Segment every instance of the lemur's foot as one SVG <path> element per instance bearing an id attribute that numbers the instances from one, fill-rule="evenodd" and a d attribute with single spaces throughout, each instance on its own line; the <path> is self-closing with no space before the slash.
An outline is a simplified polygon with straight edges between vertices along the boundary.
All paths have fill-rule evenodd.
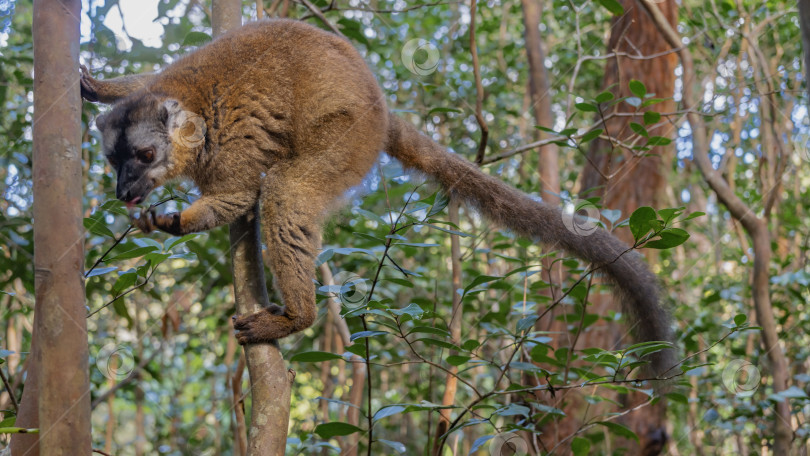
<path id="1" fill-rule="evenodd" d="M 242 345 L 249 344 L 264 343 L 283 338 L 297 331 L 293 320 L 284 314 L 284 308 L 277 305 L 273 305 L 261 311 L 245 315 L 233 317 L 233 327 L 237 330 L 236 337 L 237 341 Z"/>

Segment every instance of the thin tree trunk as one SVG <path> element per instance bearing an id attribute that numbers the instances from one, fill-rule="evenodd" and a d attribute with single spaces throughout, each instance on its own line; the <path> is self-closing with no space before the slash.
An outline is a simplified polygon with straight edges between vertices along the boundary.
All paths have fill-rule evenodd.
<path id="1" fill-rule="evenodd" d="M 33 181 L 34 202 L 34 255 L 36 304 L 34 322 L 36 340 L 32 343 L 33 363 L 29 368 L 31 389 L 26 385 L 18 426 L 40 427 L 39 448 L 30 437 L 13 438 L 13 455 L 87 455 L 91 453 L 89 375 L 84 281 L 82 275 L 84 262 L 82 212 L 81 122 L 78 65 L 80 0 L 35 0 L 33 12 L 34 57 Z"/>
<path id="2" fill-rule="evenodd" d="M 549 91 L 548 73 L 544 64 L 545 58 L 544 43 L 539 28 L 542 12 L 542 0 L 521 0 L 522 6 L 527 59 L 529 64 L 529 81 L 531 101 L 535 119 L 536 125 L 550 128 L 554 128 L 554 118 L 551 108 L 551 95 Z M 558 158 L 560 153 L 556 144 L 548 144 L 539 149 L 539 163 L 538 170 L 541 182 L 541 197 L 550 204 L 554 205 L 559 203 L 560 184 Z M 541 130 L 533 129 L 537 132 L 536 140 L 546 139 L 549 135 Z"/>
<path id="3" fill-rule="evenodd" d="M 694 67 L 692 55 L 688 48 L 681 45 L 681 38 L 678 33 L 666 20 L 651 0 L 641 0 L 645 8 L 649 12 L 665 39 L 674 47 L 678 48 L 683 70 L 683 105 L 688 110 L 687 119 L 693 131 L 692 147 L 694 160 L 706 181 L 735 219 L 739 220 L 746 232 L 751 236 L 754 252 L 754 262 L 752 276 L 752 293 L 758 323 L 762 328 L 762 341 L 770 363 L 774 394 L 788 389 L 788 362 L 779 343 L 778 331 L 769 294 L 769 269 L 771 253 L 770 234 L 766 220 L 757 217 L 729 187 L 721 174 L 714 169 L 708 155 L 709 147 L 707 127 L 701 115 L 693 110 L 700 107 L 700 94 L 694 91 L 694 85 L 699 83 Z M 788 398 L 776 403 L 774 421 L 774 438 L 773 453 L 777 455 L 789 454 L 793 433 L 791 425 L 790 404 Z"/>
<path id="4" fill-rule="evenodd" d="M 267 344 L 252 344 L 245 346 L 245 355 L 251 384 L 251 415 L 247 455 L 252 456 L 284 455 L 285 451 L 290 409 L 291 390 L 294 373 L 287 370 L 277 343 Z M 241 315 L 262 311 L 269 304 L 262 260 L 258 212 L 258 203 L 250 212 L 230 225 L 230 240 L 232 247 L 233 274 L 236 314 Z M 241 25 L 241 2 L 237 0 L 214 0 L 212 10 L 212 26 L 214 35 L 218 36 Z"/>
<path id="5" fill-rule="evenodd" d="M 461 270 L 461 253 L 459 236 L 452 233 L 451 237 L 452 311 L 449 327 L 452 344 L 461 345 L 461 324 L 463 317 L 463 308 L 461 298 L 457 290 L 463 288 Z M 442 452 L 442 437 L 448 430 L 452 409 L 446 408 L 440 410 L 438 423 L 435 432 L 433 454 L 439 456 Z M 442 405 L 453 406 L 455 402 L 455 397 L 457 390 L 458 376 L 458 370 L 457 366 L 452 366 L 446 376 Z M 449 221 L 457 226 L 459 225 L 459 202 L 453 199 L 448 206 Z M 456 433 L 454 437 L 456 443 L 462 434 Z"/>
<path id="6" fill-rule="evenodd" d="M 798 0 L 799 16 L 799 22 L 802 38 L 802 42 L 805 65 L 805 82 L 810 74 L 810 0 Z M 810 83 L 806 83 L 806 88 L 808 91 L 808 95 L 810 95 Z"/>

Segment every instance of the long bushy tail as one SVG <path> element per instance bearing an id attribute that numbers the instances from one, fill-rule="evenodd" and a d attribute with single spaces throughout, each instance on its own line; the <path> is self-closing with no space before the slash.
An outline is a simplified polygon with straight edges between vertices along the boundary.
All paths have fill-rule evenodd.
<path id="1" fill-rule="evenodd" d="M 629 320 L 633 336 L 639 341 L 673 341 L 669 314 L 659 303 L 659 291 L 656 277 L 648 268 L 638 252 L 628 251 L 628 246 L 605 230 L 599 229 L 582 235 L 567 226 L 561 210 L 534 200 L 525 194 L 484 173 L 468 161 L 447 151 L 404 120 L 391 113 L 386 152 L 400 161 L 408 168 L 415 169 L 437 180 L 449 193 L 475 208 L 492 222 L 512 230 L 518 234 L 562 249 L 590 262 L 619 287 L 617 297 L 622 301 L 622 310 Z M 649 356 L 651 374 L 669 376 L 675 371 L 664 372 L 675 366 L 675 352 L 670 348 Z"/>

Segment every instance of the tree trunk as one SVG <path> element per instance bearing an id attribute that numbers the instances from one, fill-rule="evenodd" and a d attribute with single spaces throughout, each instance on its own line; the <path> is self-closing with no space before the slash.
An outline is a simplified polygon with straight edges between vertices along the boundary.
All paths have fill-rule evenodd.
<path id="1" fill-rule="evenodd" d="M 83 265 L 84 261 L 82 213 L 81 114 L 78 65 L 80 0 L 35 0 L 33 14 L 34 56 L 33 190 L 35 292 L 36 302 L 29 381 L 24 392 L 18 426 L 40 428 L 38 437 L 16 436 L 12 439 L 14 455 L 90 455 L 91 441 L 88 350 Z"/>
<path id="2" fill-rule="evenodd" d="M 249 429 L 247 456 L 261 456 L 284 455 L 285 451 L 290 409 L 291 390 L 294 373 L 287 370 L 279 346 L 275 344 L 255 344 L 245 346 L 245 354 L 251 385 L 251 417 Z M 230 238 L 232 249 L 234 292 L 236 303 L 236 314 L 241 315 L 260 311 L 269 304 L 262 260 L 258 212 L 258 204 L 250 212 L 230 225 Z M 212 11 L 212 26 L 214 35 L 218 36 L 241 25 L 241 2 L 237 0 L 214 0 Z"/>
<path id="3" fill-rule="evenodd" d="M 637 116 L 613 117 L 601 125 L 607 135 L 623 142 L 637 136 L 630 127 L 630 122 L 643 123 L 643 111 L 649 110 L 663 113 L 675 111 L 675 103 L 671 98 L 674 92 L 677 57 L 669 43 L 662 37 L 655 23 L 638 0 L 621 0 L 625 13 L 613 18 L 607 52 L 621 54 L 607 60 L 603 83 L 604 90 L 610 90 L 616 98 L 634 96 L 629 89 L 629 81 L 639 80 L 645 85 L 647 93 L 669 100 L 640 109 L 624 101 L 605 109 L 604 115 L 615 110 L 624 113 L 640 112 Z M 674 144 L 655 148 L 640 157 L 608 140 L 598 138 L 590 143 L 587 163 L 582 175 L 581 188 L 586 196 L 601 196 L 603 207 L 620 210 L 623 218 L 629 217 L 636 208 L 643 206 L 660 207 L 666 200 L 667 175 L 674 152 Z M 638 409 L 621 420 L 639 436 L 640 443 L 623 439 L 619 444 L 629 448 L 631 454 L 656 455 L 663 451 L 668 439 L 665 422 L 665 402 L 661 401 L 654 405 Z M 583 347 L 596 346 L 615 350 L 630 341 L 626 328 L 614 323 L 601 322 L 579 337 Z M 676 132 L 675 127 L 662 116 L 662 121 L 646 126 L 649 136 L 673 137 Z M 608 310 L 618 310 L 618 304 L 608 295 L 592 296 L 591 302 L 597 314 L 606 315 Z M 677 2 L 669 1 L 655 4 L 671 25 L 677 21 Z M 634 393 L 618 399 L 628 410 L 648 400 L 646 395 Z M 628 228 L 616 230 L 616 235 L 628 244 L 633 244 L 633 238 Z M 650 264 L 658 261 L 655 250 L 642 250 Z"/>

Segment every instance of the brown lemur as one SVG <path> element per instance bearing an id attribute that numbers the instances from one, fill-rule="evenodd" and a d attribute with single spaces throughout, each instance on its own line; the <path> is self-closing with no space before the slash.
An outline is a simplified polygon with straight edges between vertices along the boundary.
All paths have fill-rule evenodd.
<path id="1" fill-rule="evenodd" d="M 134 222 L 144 233 L 157 229 L 176 235 L 207 230 L 232 222 L 260 201 L 263 238 L 268 250 L 275 284 L 284 305 L 234 319 L 239 343 L 258 343 L 281 338 L 311 326 L 316 318 L 314 261 L 320 246 L 322 221 L 349 189 L 361 183 L 383 150 L 403 164 L 436 180 L 448 193 L 475 208 L 490 221 L 529 238 L 556 246 L 592 263 L 614 283 L 637 340 L 673 340 L 669 314 L 659 303 L 658 282 L 639 255 L 603 229 L 581 236 L 567 228 L 560 210 L 535 200 L 483 172 L 463 158 L 447 151 L 402 119 L 388 112 L 382 91 L 362 57 L 347 40 L 298 21 L 270 20 L 247 24 L 182 57 L 156 74 L 134 75 L 99 81 L 84 70 L 80 81 L 83 98 L 115 105 L 95 120 L 102 135 L 104 153 L 118 175 L 116 195 L 130 206 L 142 202 L 153 189 L 174 178 L 190 178 L 198 187 L 202 196 L 180 213 L 158 214 L 146 209 Z M 650 356 L 652 374 L 660 374 L 674 366 L 674 350 L 667 349 Z"/>

